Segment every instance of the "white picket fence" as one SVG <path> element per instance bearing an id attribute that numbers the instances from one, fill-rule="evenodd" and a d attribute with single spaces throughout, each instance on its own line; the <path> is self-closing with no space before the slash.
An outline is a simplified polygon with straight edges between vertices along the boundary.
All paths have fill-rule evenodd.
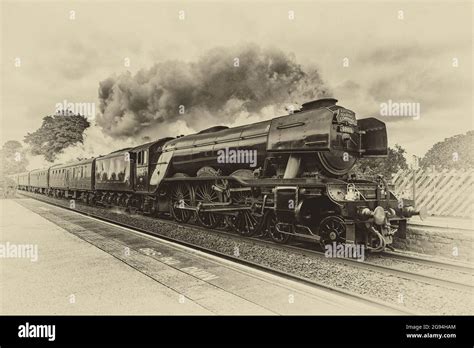
<path id="1" fill-rule="evenodd" d="M 446 216 L 470 218 L 474 217 L 473 210 L 473 203 L 474 199 L 473 188 L 473 170 L 436 170 L 432 168 L 424 169 L 420 169 L 416 170 L 401 170 L 392 177 L 392 183 L 395 184 L 395 190 L 397 194 L 404 198 L 415 199 L 415 204 L 417 208 L 426 207 L 429 214 L 437 216 Z"/>

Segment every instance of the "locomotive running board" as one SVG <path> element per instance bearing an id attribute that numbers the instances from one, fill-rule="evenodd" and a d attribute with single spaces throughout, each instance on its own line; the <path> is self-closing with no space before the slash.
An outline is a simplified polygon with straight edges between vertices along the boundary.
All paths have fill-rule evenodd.
<path id="1" fill-rule="evenodd" d="M 251 210 L 251 207 L 245 206 L 233 206 L 225 202 L 221 203 L 217 202 L 218 203 L 201 203 L 196 206 L 186 206 L 180 207 L 176 204 L 175 208 L 185 210 L 197 212 L 231 212 L 247 210 Z"/>
<path id="2" fill-rule="evenodd" d="M 291 179 L 275 179 L 271 178 L 257 179 L 259 178 L 251 179 L 245 179 L 241 177 L 235 176 L 202 176 L 200 177 L 181 177 L 165 178 L 161 181 L 164 183 L 181 182 L 195 182 L 208 181 L 225 180 L 234 181 L 239 183 L 243 186 L 256 187 L 272 187 L 276 185 L 288 185 L 309 187 L 324 188 L 327 182 L 328 181 L 324 181 L 316 179 L 303 179 L 299 178 Z"/>

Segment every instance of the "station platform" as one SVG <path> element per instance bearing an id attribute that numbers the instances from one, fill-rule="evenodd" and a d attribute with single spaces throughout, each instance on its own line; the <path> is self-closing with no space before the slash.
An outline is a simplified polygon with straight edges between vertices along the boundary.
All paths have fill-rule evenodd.
<path id="1" fill-rule="evenodd" d="M 302 284 L 176 244 L 155 238 L 32 199 L 25 198 L 13 200 L 8 199 L 0 200 L 0 246 L 3 252 L 0 256 L 0 314 L 5 315 L 178 315 L 279 315 L 307 314 L 332 315 L 390 314 L 387 309 L 325 290 Z M 20 253 L 22 245 L 31 245 L 30 253 Z"/>
<path id="2" fill-rule="evenodd" d="M 410 223 L 428 227 L 436 227 L 445 229 L 446 233 L 450 233 L 451 231 L 455 231 L 463 230 L 470 233 L 474 232 L 474 220 L 466 218 L 447 217 L 433 216 L 429 216 L 423 220 L 420 219 L 419 216 L 414 216 L 410 218 Z"/>

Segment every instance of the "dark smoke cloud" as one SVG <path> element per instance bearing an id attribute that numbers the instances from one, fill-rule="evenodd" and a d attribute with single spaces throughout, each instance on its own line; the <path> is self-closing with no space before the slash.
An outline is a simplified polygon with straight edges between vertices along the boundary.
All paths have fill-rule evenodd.
<path id="1" fill-rule="evenodd" d="M 168 61 L 157 63 L 149 69 L 140 71 L 134 75 L 128 72 L 120 75 L 110 77 L 100 83 L 99 94 L 101 114 L 97 116 L 97 123 L 105 133 L 114 137 L 125 137 L 148 134 L 150 130 L 168 129 L 169 124 L 179 121 L 184 123 L 186 127 L 195 130 L 217 124 L 231 124 L 238 113 L 259 114 L 263 117 L 267 117 L 262 111 L 272 105 L 273 109 L 283 110 L 283 106 L 293 103 L 300 103 L 328 95 L 327 89 L 315 68 L 305 70 L 289 55 L 277 49 L 262 49 L 254 45 L 248 45 L 235 48 L 216 48 L 209 51 L 196 62 Z M 181 104 L 185 109 L 184 114 L 179 114 Z M 239 67 L 234 66 L 236 57 L 239 61 Z"/>

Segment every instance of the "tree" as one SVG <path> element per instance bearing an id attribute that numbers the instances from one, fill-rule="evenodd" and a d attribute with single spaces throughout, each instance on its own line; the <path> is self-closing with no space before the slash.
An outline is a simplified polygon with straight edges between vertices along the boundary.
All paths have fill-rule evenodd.
<path id="1" fill-rule="evenodd" d="M 433 166 L 437 169 L 470 169 L 474 168 L 473 144 L 474 136 L 474 131 L 469 131 L 465 134 L 461 134 L 453 136 L 435 144 L 431 148 L 420 161 L 421 167 L 425 168 Z"/>
<path id="2" fill-rule="evenodd" d="M 83 143 L 83 133 L 90 125 L 89 121 L 82 115 L 55 115 L 44 117 L 41 127 L 33 133 L 28 133 L 25 137 L 25 143 L 30 144 L 32 155 L 42 155 L 47 161 L 52 162 L 56 159 L 56 156 L 69 146 L 79 143 Z"/>
<path id="3" fill-rule="evenodd" d="M 25 150 L 20 142 L 12 140 L 5 142 L 0 151 L 0 158 L 1 162 L 0 171 L 0 190 L 3 190 L 5 192 L 6 187 L 14 185 L 14 180 L 7 176 L 18 173 L 25 172 L 28 164 L 25 154 Z"/>
<path id="4" fill-rule="evenodd" d="M 24 172 L 28 164 L 25 154 L 25 150 L 20 142 L 12 140 L 5 142 L 0 151 L 0 156 L 2 163 L 1 171 L 3 175 L 9 175 Z"/>
<path id="5" fill-rule="evenodd" d="M 388 148 L 388 156 L 385 158 L 363 158 L 359 160 L 351 170 L 351 174 L 354 174 L 367 176 L 371 176 L 379 174 L 383 175 L 387 179 L 391 179 L 392 175 L 399 171 L 401 169 L 407 169 L 408 167 L 406 160 L 404 156 L 406 152 L 400 145 L 396 144 L 394 148 Z"/>

